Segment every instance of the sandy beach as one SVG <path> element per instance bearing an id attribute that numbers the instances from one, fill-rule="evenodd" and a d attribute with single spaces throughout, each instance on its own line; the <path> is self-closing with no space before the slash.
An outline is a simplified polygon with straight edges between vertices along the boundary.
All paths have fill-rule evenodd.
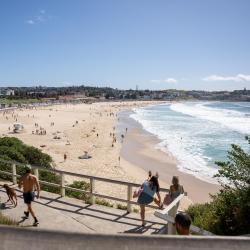
<path id="1" fill-rule="evenodd" d="M 160 174 L 160 183 L 162 187 L 168 188 L 173 175 L 178 175 L 188 194 L 184 207 L 191 203 L 190 199 L 194 202 L 203 202 L 209 199 L 208 193 L 213 193 L 218 190 L 218 186 L 204 182 L 188 174 L 182 173 L 176 169 L 176 161 L 173 157 L 155 148 L 155 146 L 158 142 L 157 138 L 147 133 L 134 121 L 121 111 L 130 110 L 135 107 L 152 104 L 152 102 L 102 102 L 104 103 L 82 104 L 73 105 L 69 104 L 37 108 L 35 109 L 19 109 L 7 112 L 0 111 L 0 126 L 1 136 L 14 136 L 22 140 L 23 142 L 41 149 L 44 152 L 52 156 L 55 168 L 72 172 L 140 183 L 147 178 L 147 171 L 151 170 Z M 126 189 L 121 186 L 98 183 L 96 187 L 97 192 L 104 193 L 118 197 L 126 197 Z M 24 132 L 16 134 L 12 132 L 13 124 L 15 121 L 24 125 Z M 79 159 L 79 156 L 83 156 L 86 150 L 91 158 L 87 159 Z M 69 178 L 65 180 L 70 183 L 74 180 Z M 66 154 L 66 160 L 63 159 Z"/>

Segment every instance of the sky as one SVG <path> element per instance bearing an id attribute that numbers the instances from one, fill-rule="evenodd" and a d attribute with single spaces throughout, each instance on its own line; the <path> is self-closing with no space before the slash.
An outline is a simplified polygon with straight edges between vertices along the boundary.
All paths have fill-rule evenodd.
<path id="1" fill-rule="evenodd" d="M 250 0 L 0 0 L 0 87 L 11 86 L 65 86 L 74 85 L 105 86 L 122 89 L 135 89 L 137 84 L 139 89 L 227 90 L 250 88 Z"/>

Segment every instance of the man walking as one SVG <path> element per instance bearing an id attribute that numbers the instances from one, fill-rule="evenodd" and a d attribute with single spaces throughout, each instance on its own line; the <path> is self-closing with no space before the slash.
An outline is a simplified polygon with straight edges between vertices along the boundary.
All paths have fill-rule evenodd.
<path id="1" fill-rule="evenodd" d="M 24 213 L 27 219 L 29 217 L 29 213 L 31 213 L 31 214 L 34 219 L 34 221 L 33 226 L 37 226 L 39 223 L 32 208 L 31 204 L 34 200 L 35 196 L 34 190 L 37 190 L 37 198 L 39 198 L 40 192 L 40 186 L 36 176 L 35 176 L 31 173 L 31 169 L 27 169 L 26 172 L 26 174 L 20 178 L 19 184 L 19 188 L 23 187 L 23 194 L 24 202 L 27 206 L 27 211 L 24 211 Z"/>

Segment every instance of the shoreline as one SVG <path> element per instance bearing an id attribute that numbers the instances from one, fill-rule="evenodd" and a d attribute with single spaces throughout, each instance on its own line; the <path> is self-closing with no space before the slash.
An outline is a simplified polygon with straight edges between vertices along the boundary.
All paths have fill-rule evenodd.
<path id="1" fill-rule="evenodd" d="M 161 142 L 156 136 L 150 133 L 143 128 L 141 124 L 128 116 L 132 113 L 127 111 L 120 113 L 120 128 L 126 124 L 127 124 L 128 130 L 127 134 L 121 149 L 121 157 L 126 161 L 135 166 L 137 170 L 139 169 L 145 173 L 144 177 L 150 169 L 153 173 L 158 172 L 160 176 L 159 178 L 161 186 L 165 188 L 169 188 L 171 182 L 172 176 L 176 175 L 179 176 L 180 184 L 184 186 L 184 190 L 188 193 L 188 198 L 190 198 L 192 202 L 197 203 L 201 203 L 208 202 L 210 199 L 209 193 L 213 194 L 219 191 L 220 186 L 215 184 L 209 183 L 198 178 L 190 174 L 180 171 L 177 167 L 177 161 L 171 154 L 156 148 L 156 145 Z"/>

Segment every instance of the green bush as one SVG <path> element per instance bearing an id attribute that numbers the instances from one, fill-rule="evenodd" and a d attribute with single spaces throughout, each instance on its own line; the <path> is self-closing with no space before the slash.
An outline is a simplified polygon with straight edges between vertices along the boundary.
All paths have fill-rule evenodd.
<path id="1" fill-rule="evenodd" d="M 15 161 L 20 163 L 36 165 L 41 166 L 45 168 L 51 168 L 52 158 L 47 154 L 42 152 L 41 150 L 31 146 L 29 146 L 25 144 L 20 140 L 16 138 L 12 137 L 2 137 L 4 138 L 0 138 L 0 159 L 10 160 Z"/>
<path id="2" fill-rule="evenodd" d="M 87 194 L 83 193 L 79 191 L 75 191 L 66 189 L 66 196 L 72 197 L 78 199 L 80 199 L 86 202 L 87 203 L 89 203 L 90 199 L 90 196 Z M 90 184 L 84 181 L 75 181 L 71 184 L 66 186 L 70 187 L 87 191 L 90 191 Z"/>
<path id="3" fill-rule="evenodd" d="M 113 204 L 106 200 L 98 198 L 96 198 L 96 204 L 109 207 L 114 207 L 114 204 Z"/>
<path id="4" fill-rule="evenodd" d="M 4 137 L 0 139 L 0 170 L 7 172 L 11 172 L 12 170 L 10 163 L 1 162 L 1 160 L 10 161 L 14 161 L 25 164 L 22 166 L 19 164 L 17 168 L 17 174 L 21 176 L 25 174 L 27 168 L 27 164 L 40 166 L 51 170 L 52 157 L 47 154 L 43 153 L 41 150 L 31 146 L 26 145 L 20 140 L 16 138 L 12 137 Z M 50 182 L 57 184 L 60 184 L 60 176 L 54 173 L 49 172 L 44 170 L 39 170 L 39 176 L 40 180 Z M 60 193 L 60 188 L 50 186 L 45 184 L 41 184 L 41 188 L 46 191 L 56 193 Z M 11 181 L 12 177 L 8 175 L 0 173 L 0 179 Z"/>
<path id="5" fill-rule="evenodd" d="M 44 170 L 39 170 L 39 180 L 49 182 L 49 183 L 60 184 L 61 182 L 61 180 L 60 175 L 55 173 Z M 53 193 L 60 194 L 61 190 L 60 187 L 57 187 L 45 184 L 42 184 L 40 185 L 42 190 Z"/>
<path id="6" fill-rule="evenodd" d="M 0 160 L 0 170 L 6 172 L 10 172 L 11 174 L 12 169 L 11 164 L 2 162 Z M 4 180 L 11 181 L 12 179 L 12 177 L 8 175 L 1 173 L 0 174 L 0 178 Z M 4 155 L 4 157 L 3 155 L 0 159 L 7 160 L 5 161 L 9 161 L 12 160 L 8 157 Z"/>
<path id="7" fill-rule="evenodd" d="M 133 210 L 134 213 L 139 213 L 139 209 L 135 208 Z"/>
<path id="8" fill-rule="evenodd" d="M 192 219 L 192 223 L 195 225 L 208 231 L 214 232 L 213 227 L 214 229 L 214 224 L 216 221 L 215 211 L 213 210 L 212 205 L 213 204 L 207 203 L 203 204 L 197 204 L 189 206 L 188 210 L 186 212 L 189 214 Z"/>
<path id="9" fill-rule="evenodd" d="M 127 210 L 127 205 L 124 205 L 119 203 L 118 205 L 117 203 L 117 209 L 123 210 Z"/>
<path id="10" fill-rule="evenodd" d="M 18 223 L 10 218 L 6 216 L 4 216 L 0 211 L 0 224 L 3 225 L 17 225 Z"/>

